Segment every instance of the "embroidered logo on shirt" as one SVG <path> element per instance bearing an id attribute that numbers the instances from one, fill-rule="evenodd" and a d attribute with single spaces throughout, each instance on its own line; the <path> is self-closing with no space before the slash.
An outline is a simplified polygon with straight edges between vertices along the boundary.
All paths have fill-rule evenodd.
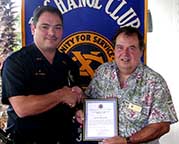
<path id="1" fill-rule="evenodd" d="M 37 71 L 39 72 L 35 72 L 35 75 L 38 76 L 45 76 L 47 74 L 45 73 L 40 70 Z"/>

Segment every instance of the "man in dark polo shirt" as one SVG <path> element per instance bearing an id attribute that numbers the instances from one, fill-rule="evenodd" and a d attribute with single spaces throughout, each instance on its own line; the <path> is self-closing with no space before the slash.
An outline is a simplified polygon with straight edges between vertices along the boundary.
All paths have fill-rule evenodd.
<path id="1" fill-rule="evenodd" d="M 43 6 L 36 9 L 33 14 L 33 20 L 31 24 L 31 29 L 34 39 L 34 43 L 10 55 L 4 63 L 2 71 L 2 103 L 10 105 L 7 111 L 8 115 L 8 119 L 7 132 L 11 134 L 15 144 L 66 144 L 72 144 L 71 139 L 72 132 L 71 129 L 71 122 L 73 114 L 73 107 L 80 102 L 82 93 L 81 89 L 78 87 L 79 69 L 69 57 L 65 54 L 60 53 L 57 48 L 62 38 L 63 30 L 63 19 L 59 10 L 49 6 Z"/>

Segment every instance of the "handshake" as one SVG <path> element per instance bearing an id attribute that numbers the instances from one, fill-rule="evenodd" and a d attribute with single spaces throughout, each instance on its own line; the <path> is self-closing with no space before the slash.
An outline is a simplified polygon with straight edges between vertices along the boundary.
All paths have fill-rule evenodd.
<path id="1" fill-rule="evenodd" d="M 77 86 L 71 87 L 64 86 L 63 88 L 56 90 L 56 95 L 58 99 L 59 103 L 63 103 L 66 104 L 72 108 L 76 106 L 76 105 L 80 103 L 84 100 L 85 96 L 81 88 Z"/>

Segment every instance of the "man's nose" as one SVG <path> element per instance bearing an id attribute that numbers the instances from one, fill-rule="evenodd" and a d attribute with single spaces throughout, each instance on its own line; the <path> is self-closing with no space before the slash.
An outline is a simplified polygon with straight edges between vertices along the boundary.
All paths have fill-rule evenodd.
<path id="1" fill-rule="evenodd" d="M 48 34 L 53 35 L 55 34 L 55 28 L 51 27 L 50 27 L 48 31 Z"/>
<path id="2" fill-rule="evenodd" d="M 129 52 L 129 48 L 125 48 L 124 51 L 124 53 L 128 54 Z"/>

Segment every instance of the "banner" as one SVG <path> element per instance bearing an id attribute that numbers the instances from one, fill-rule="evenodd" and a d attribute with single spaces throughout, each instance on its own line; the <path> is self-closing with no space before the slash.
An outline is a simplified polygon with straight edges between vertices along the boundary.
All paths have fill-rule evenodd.
<path id="1" fill-rule="evenodd" d="M 51 5 L 58 8 L 63 15 L 64 21 L 64 31 L 63 40 L 58 50 L 62 52 L 67 53 L 80 67 L 81 82 L 85 88 L 93 76 L 94 72 L 97 67 L 103 63 L 108 61 L 112 61 L 114 57 L 113 48 L 111 41 L 112 38 L 118 28 L 126 26 L 132 26 L 137 27 L 146 37 L 146 16 L 147 10 L 146 5 L 146 0 L 36 0 L 22 0 L 23 7 L 22 12 L 23 37 L 22 35 L 23 45 L 27 45 L 33 42 L 33 38 L 30 29 L 29 22 L 31 19 L 33 11 L 37 6 L 46 5 Z M 145 53 L 142 60 L 145 61 Z"/>

